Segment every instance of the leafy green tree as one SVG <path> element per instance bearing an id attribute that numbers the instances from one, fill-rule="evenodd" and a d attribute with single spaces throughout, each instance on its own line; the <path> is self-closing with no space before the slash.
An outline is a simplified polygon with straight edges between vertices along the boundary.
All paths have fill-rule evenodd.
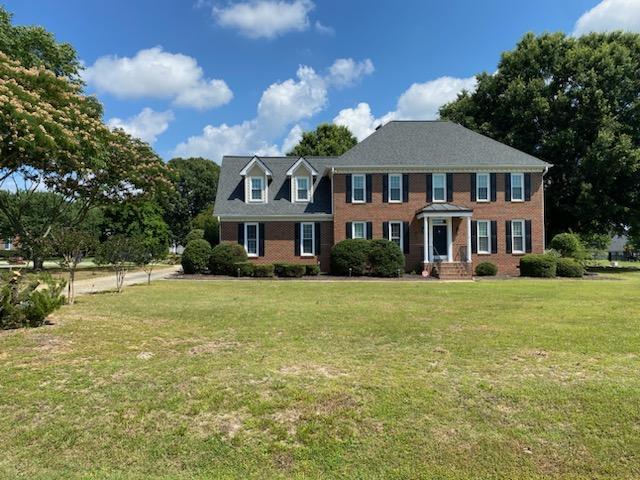
<path id="1" fill-rule="evenodd" d="M 191 219 L 192 219 L 199 213 L 214 204 L 216 195 L 220 168 L 215 162 L 201 157 L 195 157 L 193 158 L 176 158 L 169 160 L 168 165 L 171 171 L 174 175 L 174 181 L 176 190 L 182 199 L 186 201 L 188 211 Z"/>
<path id="2" fill-rule="evenodd" d="M 109 237 L 98 246 L 96 253 L 95 260 L 97 264 L 110 265 L 114 270 L 116 277 L 116 289 L 119 294 L 122 291 L 126 274 L 131 267 L 142 264 L 145 255 L 144 242 L 139 237 L 128 237 L 124 235 L 118 234 Z"/>
<path id="3" fill-rule="evenodd" d="M 440 117 L 451 120 L 554 164 L 546 176 L 546 206 L 549 235 L 571 230 L 583 233 L 621 231 L 628 226 L 640 228 L 640 89 L 640 34 L 616 32 L 572 37 L 559 33 L 539 35 L 526 34 L 512 51 L 503 53 L 496 73 L 479 73 L 475 92 L 464 92 L 453 102 L 441 108 Z"/>
<path id="4" fill-rule="evenodd" d="M 203 232 L 203 238 L 209 242 L 212 247 L 215 247 L 219 242 L 219 223 L 217 218 L 213 214 L 213 208 L 210 207 L 198 214 L 193 220 L 192 224 L 195 229 L 201 229 Z"/>
<path id="5" fill-rule="evenodd" d="M 97 237 L 89 232 L 74 228 L 64 228 L 52 234 L 54 253 L 60 257 L 58 262 L 61 267 L 66 270 L 68 274 L 67 289 L 67 303 L 73 304 L 75 300 L 75 274 L 78 266 L 89 254 L 93 252 L 97 245 Z"/>
<path id="6" fill-rule="evenodd" d="M 321 124 L 313 131 L 304 133 L 299 143 L 291 151 L 286 154 L 289 156 L 339 156 L 357 144 L 357 140 L 347 127 L 330 124 Z"/>

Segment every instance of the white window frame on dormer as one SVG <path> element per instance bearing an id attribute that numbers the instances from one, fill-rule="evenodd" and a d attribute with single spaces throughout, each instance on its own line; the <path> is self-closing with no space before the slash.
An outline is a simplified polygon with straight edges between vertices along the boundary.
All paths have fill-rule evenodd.
<path id="1" fill-rule="evenodd" d="M 491 198 L 491 182 L 490 173 L 481 172 L 476 174 L 476 202 L 489 202 Z M 486 198 L 482 198 L 480 195 L 480 188 L 481 190 L 480 182 L 480 178 L 486 179 Z"/>
<path id="2" fill-rule="evenodd" d="M 511 179 L 510 184 L 510 190 L 511 188 L 510 197 L 512 202 L 524 202 L 525 193 L 524 190 L 524 173 L 518 172 L 520 173 L 511 173 L 510 175 Z M 521 195 L 519 199 L 514 196 L 514 178 L 520 178 L 520 191 Z"/>
<path id="3" fill-rule="evenodd" d="M 265 203 L 267 197 L 266 192 L 267 190 L 266 183 L 267 185 L 266 178 L 262 176 L 249 176 L 246 181 L 248 193 L 247 203 Z M 261 189 L 261 195 L 260 199 L 253 199 L 253 193 L 254 189 L 253 186 L 253 182 L 254 178 L 256 180 L 260 180 L 261 186 L 260 191 Z"/>
<path id="4" fill-rule="evenodd" d="M 312 222 L 304 222 L 300 224 L 300 252 L 301 256 L 315 256 L 315 224 Z M 311 251 L 306 251 L 304 247 L 305 241 L 305 226 L 309 227 L 311 231 Z M 307 240 L 309 239 L 307 236 Z"/>
<path id="5" fill-rule="evenodd" d="M 294 181 L 293 180 L 294 192 L 294 202 L 311 202 L 312 196 L 312 181 L 311 177 L 302 175 L 293 177 Z M 305 199 L 299 197 L 299 182 L 302 178 L 307 181 L 307 186 L 306 190 L 307 198 Z"/>
<path id="6" fill-rule="evenodd" d="M 249 222 L 244 224 L 244 247 L 248 257 L 259 257 L 260 241 L 260 233 L 259 224 L 255 222 Z M 249 251 L 249 238 L 248 233 L 249 227 L 255 227 L 255 253 Z"/>
<path id="7" fill-rule="evenodd" d="M 388 203 L 402 203 L 403 195 L 403 181 L 402 174 L 388 174 Z M 392 198 L 392 178 L 398 179 L 398 188 L 397 186 L 398 198 L 396 199 Z"/>
<path id="8" fill-rule="evenodd" d="M 492 250 L 491 239 L 492 234 L 491 229 L 491 221 L 485 220 L 478 220 L 476 229 L 477 237 L 476 239 L 477 251 L 478 254 L 490 254 Z M 487 248 L 482 250 L 481 246 L 481 238 L 487 238 Z M 486 235 L 481 235 L 481 225 L 486 225 Z"/>
<path id="9" fill-rule="evenodd" d="M 433 173 L 432 176 L 432 202 L 437 203 L 442 203 L 446 202 L 447 196 L 447 179 L 446 174 L 442 173 Z M 436 198 L 435 191 L 436 193 L 436 188 L 442 188 L 443 194 L 443 198 Z M 442 178 L 442 187 L 436 187 L 436 178 Z"/>
<path id="10" fill-rule="evenodd" d="M 367 195 L 366 186 L 366 175 L 362 174 L 353 174 L 352 177 L 351 191 L 351 195 L 352 203 L 365 203 Z M 355 194 L 356 188 L 355 184 L 356 184 L 355 178 L 362 178 L 362 199 L 356 199 Z"/>

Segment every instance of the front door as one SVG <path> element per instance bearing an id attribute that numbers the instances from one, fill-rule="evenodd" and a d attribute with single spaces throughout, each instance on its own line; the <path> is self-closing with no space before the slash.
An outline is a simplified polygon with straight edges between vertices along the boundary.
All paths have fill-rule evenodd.
<path id="1" fill-rule="evenodd" d="M 445 225 L 433 225 L 433 256 L 434 260 L 446 260 L 447 258 L 448 249 L 447 226 Z"/>

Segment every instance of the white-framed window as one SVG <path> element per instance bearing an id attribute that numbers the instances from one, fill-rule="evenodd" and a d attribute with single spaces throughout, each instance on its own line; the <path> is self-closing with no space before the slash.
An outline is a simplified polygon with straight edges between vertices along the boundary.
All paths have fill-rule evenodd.
<path id="1" fill-rule="evenodd" d="M 432 202 L 442 202 L 446 201 L 447 196 L 446 187 L 446 174 L 433 174 L 432 179 Z"/>
<path id="2" fill-rule="evenodd" d="M 300 237 L 301 241 L 300 245 L 301 249 L 301 256 L 311 256 L 315 255 L 315 227 L 314 223 L 301 223 L 300 228 L 301 228 Z"/>
<path id="3" fill-rule="evenodd" d="M 265 197 L 264 193 L 264 177 L 249 177 L 249 185 L 250 189 L 249 202 L 263 202 Z"/>
<path id="4" fill-rule="evenodd" d="M 4 250 L 12 250 L 12 241 L 10 240 L 5 240 L 4 243 Z"/>
<path id="5" fill-rule="evenodd" d="M 310 199 L 310 182 L 309 177 L 303 176 L 296 176 L 294 181 L 295 187 L 295 201 L 302 202 L 308 202 Z"/>
<path id="6" fill-rule="evenodd" d="M 399 221 L 391 221 L 388 225 L 389 230 L 388 235 L 389 240 L 395 242 L 402 250 L 403 246 L 403 223 Z"/>
<path id="7" fill-rule="evenodd" d="M 479 220 L 477 223 L 477 252 L 480 254 L 489 254 L 491 251 L 491 225 L 490 221 L 483 220 Z"/>
<path id="8" fill-rule="evenodd" d="M 512 253 L 525 253 L 525 220 L 512 220 L 511 224 L 512 246 Z"/>
<path id="9" fill-rule="evenodd" d="M 476 176 L 476 200 L 479 202 L 489 202 L 491 193 L 490 190 L 490 173 L 477 173 Z"/>
<path id="10" fill-rule="evenodd" d="M 511 173 L 511 201 L 524 201 L 524 173 Z"/>
<path id="11" fill-rule="evenodd" d="M 388 177 L 388 201 L 391 203 L 398 203 L 402 202 L 402 194 L 403 196 L 402 187 L 402 175 L 398 174 L 390 174 Z"/>
<path id="12" fill-rule="evenodd" d="M 366 176 L 361 174 L 352 175 L 352 203 L 364 203 L 366 198 Z"/>
<path id="13" fill-rule="evenodd" d="M 352 222 L 352 238 L 355 239 L 366 239 L 367 237 L 367 223 L 362 221 L 358 221 L 356 222 Z"/>
<path id="14" fill-rule="evenodd" d="M 249 257 L 257 257 L 259 254 L 258 248 L 259 242 L 259 230 L 258 223 L 245 223 L 244 227 L 245 229 L 244 235 L 245 239 L 245 249 Z"/>

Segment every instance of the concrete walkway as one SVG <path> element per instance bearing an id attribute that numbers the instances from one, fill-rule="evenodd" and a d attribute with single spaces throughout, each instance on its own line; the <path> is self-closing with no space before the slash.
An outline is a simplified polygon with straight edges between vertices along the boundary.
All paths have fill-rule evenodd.
<path id="1" fill-rule="evenodd" d="M 79 295 L 115 290 L 116 286 L 115 273 L 110 275 L 98 277 L 94 279 L 81 280 L 75 281 L 75 294 Z M 159 268 L 151 273 L 151 281 L 167 278 L 176 273 L 180 272 L 182 268 L 179 264 L 168 268 Z M 143 284 L 147 282 L 147 274 L 143 271 L 129 273 L 125 276 L 124 287 L 131 285 L 138 284 Z"/>

